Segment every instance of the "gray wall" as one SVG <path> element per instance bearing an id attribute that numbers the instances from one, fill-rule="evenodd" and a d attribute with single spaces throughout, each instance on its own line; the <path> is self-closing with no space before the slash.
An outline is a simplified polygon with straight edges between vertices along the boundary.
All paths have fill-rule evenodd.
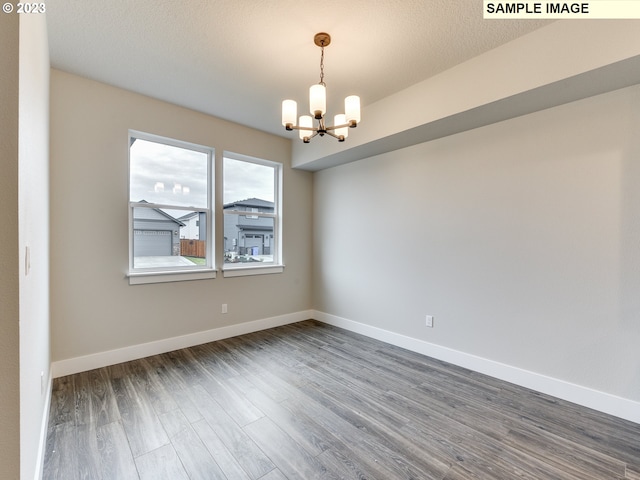
<path id="1" fill-rule="evenodd" d="M 640 401 L 640 321 L 640 214 L 640 85 L 315 173 L 314 186 L 314 307 L 319 311 L 627 399 Z M 435 328 L 425 328 L 425 314 L 435 315 Z"/>
<path id="2" fill-rule="evenodd" d="M 288 140 L 52 69 L 51 134 L 51 213 L 53 361 L 58 361 L 271 317 L 308 310 L 311 304 L 311 261 L 307 247 L 311 242 L 312 174 L 290 169 L 290 144 Z M 128 189 L 128 128 L 215 147 L 220 166 L 223 150 L 284 163 L 283 235 L 285 270 L 280 274 L 201 280 L 185 282 L 130 286 L 125 275 L 128 259 Z M 215 226 L 218 233 L 222 232 L 222 171 L 216 170 L 216 193 L 220 209 Z M 69 239 L 82 238 L 87 231 L 92 231 L 97 242 L 70 246 Z M 221 264 L 223 246 L 221 241 L 216 244 L 217 259 Z M 222 303 L 228 304 L 229 314 L 220 314 Z M 252 302 L 246 302 L 247 292 L 252 292 Z M 67 218 L 84 219 L 80 222 L 67 222 Z M 102 215 L 93 215 L 97 208 Z M 186 314 L 184 305 L 190 305 Z"/>

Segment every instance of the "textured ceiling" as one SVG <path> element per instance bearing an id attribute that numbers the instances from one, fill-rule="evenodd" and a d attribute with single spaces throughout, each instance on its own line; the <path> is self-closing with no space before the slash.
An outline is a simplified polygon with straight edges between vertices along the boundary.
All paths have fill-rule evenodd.
<path id="1" fill-rule="evenodd" d="M 170 102 L 276 134 L 290 136 L 280 124 L 281 99 L 297 99 L 299 112 L 308 108 L 308 87 L 319 80 L 320 49 L 313 44 L 313 35 L 322 30 L 330 33 L 333 42 L 325 50 L 325 81 L 327 85 L 329 116 L 341 112 L 343 98 L 350 94 L 360 94 L 364 106 L 545 25 L 548 21 L 483 20 L 481 0 L 327 0 L 323 2 L 299 0 L 47 0 L 47 15 L 51 61 L 53 67 Z"/>

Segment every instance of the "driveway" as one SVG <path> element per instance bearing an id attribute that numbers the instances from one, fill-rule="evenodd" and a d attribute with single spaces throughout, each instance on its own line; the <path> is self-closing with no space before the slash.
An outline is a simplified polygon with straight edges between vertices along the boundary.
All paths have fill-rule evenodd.
<path id="1" fill-rule="evenodd" d="M 134 257 L 134 268 L 162 268 L 173 267 L 188 266 L 193 267 L 195 264 L 186 258 L 181 256 L 146 256 L 142 257 Z"/>

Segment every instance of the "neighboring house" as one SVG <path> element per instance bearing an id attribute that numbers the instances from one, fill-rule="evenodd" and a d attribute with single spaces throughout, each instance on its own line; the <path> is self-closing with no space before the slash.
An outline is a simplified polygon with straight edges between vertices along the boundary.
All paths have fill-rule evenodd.
<path id="1" fill-rule="evenodd" d="M 225 204 L 223 208 L 225 212 L 224 219 L 224 249 L 226 254 L 233 253 L 239 255 L 248 255 L 253 256 L 272 255 L 273 240 L 274 236 L 273 219 L 250 214 L 259 212 L 264 213 L 274 213 L 274 203 L 266 200 L 252 198 Z M 230 210 L 247 211 L 246 215 L 225 213 Z"/>
<path id="2" fill-rule="evenodd" d="M 179 235 L 181 239 L 200 240 L 206 240 L 206 214 L 203 212 L 192 212 L 177 219 L 185 225 L 181 227 Z"/>
<path id="3" fill-rule="evenodd" d="M 176 256 L 180 255 L 180 237 L 179 239 L 180 228 L 185 226 L 184 223 L 159 209 L 151 208 L 134 208 L 134 224 L 133 237 L 134 257 L 153 256 Z"/>

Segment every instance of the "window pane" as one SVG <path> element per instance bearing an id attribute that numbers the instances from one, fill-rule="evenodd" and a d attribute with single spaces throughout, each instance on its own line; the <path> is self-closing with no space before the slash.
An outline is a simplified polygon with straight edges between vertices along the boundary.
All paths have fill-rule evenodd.
<path id="1" fill-rule="evenodd" d="M 224 264 L 230 268 L 236 266 L 265 263 L 275 264 L 280 261 L 280 251 L 279 230 L 280 226 L 279 209 L 277 203 L 279 196 L 277 189 L 280 188 L 280 164 L 272 162 L 229 154 L 231 158 L 223 157 L 223 167 L 224 203 L 223 207 L 224 219 Z"/>
<path id="2" fill-rule="evenodd" d="M 251 215 L 230 214 L 224 213 L 224 237 L 225 263 L 241 263 L 274 262 L 274 218 Z"/>
<path id="3" fill-rule="evenodd" d="M 257 164 L 249 162 L 227 158 L 224 158 L 223 170 L 224 190 L 224 202 L 225 204 L 253 198 L 273 202 L 275 193 L 275 168 L 270 166 Z"/>
<path id="4" fill-rule="evenodd" d="M 208 154 L 202 152 L 140 139 L 135 139 L 130 148 L 130 201 L 135 202 L 145 201 L 151 203 L 204 208 L 209 207 L 207 202 Z"/>
<path id="5" fill-rule="evenodd" d="M 178 269 L 200 265 L 206 266 L 207 237 L 206 230 L 206 212 L 178 210 L 167 210 L 148 207 L 134 207 L 133 212 L 133 268 L 174 268 Z"/>

